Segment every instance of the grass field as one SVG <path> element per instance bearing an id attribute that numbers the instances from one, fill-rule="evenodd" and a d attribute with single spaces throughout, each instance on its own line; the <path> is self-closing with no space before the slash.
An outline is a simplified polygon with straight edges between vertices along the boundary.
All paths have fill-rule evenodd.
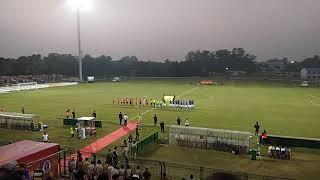
<path id="1" fill-rule="evenodd" d="M 52 142 L 56 142 L 68 146 L 73 146 L 80 148 L 102 136 L 107 134 L 119 128 L 117 119 L 117 115 L 120 111 L 128 114 L 130 119 L 142 113 L 147 112 L 143 115 L 144 123 L 151 123 L 154 113 L 167 124 L 175 124 L 178 114 L 183 120 L 188 116 L 192 126 L 239 130 L 252 132 L 254 122 L 259 121 L 262 129 L 266 129 L 269 134 L 320 138 L 320 89 L 310 88 L 300 88 L 293 84 L 286 84 L 265 82 L 231 81 L 224 82 L 224 86 L 204 86 L 198 87 L 194 84 L 196 79 L 157 79 L 149 80 L 143 79 L 141 80 L 131 80 L 115 84 L 110 82 L 105 83 L 85 84 L 74 86 L 18 92 L 6 94 L 0 94 L 0 103 L 10 112 L 19 112 L 24 105 L 26 113 L 38 114 L 41 120 L 49 125 L 48 133 Z M 164 110 L 145 108 L 112 106 L 112 99 L 118 97 L 138 97 L 161 98 L 163 94 L 173 94 L 183 99 L 194 99 L 196 103 L 196 110 Z M 103 128 L 98 130 L 98 136 L 89 138 L 84 141 L 77 140 L 69 141 L 69 127 L 62 127 L 62 118 L 66 108 L 75 109 L 77 117 L 90 115 L 94 109 L 97 113 L 97 119 L 106 121 Z M 38 139 L 42 134 L 22 131 L 0 129 L 0 141 L 14 141 L 22 139 Z M 154 154 L 146 154 L 146 158 L 162 158 L 167 149 L 158 148 Z M 306 153 L 305 161 L 320 158 L 319 151 Z M 143 130 L 144 135 L 157 129 L 149 127 Z M 172 156 L 172 160 L 180 161 L 179 156 Z M 246 160 L 238 162 L 246 165 Z M 218 157 L 225 156 L 218 153 Z M 202 158 L 205 153 L 200 153 Z M 209 164 L 204 161 L 204 166 Z M 171 161 L 170 156 L 166 158 Z M 318 158 L 310 158 L 315 156 Z"/>

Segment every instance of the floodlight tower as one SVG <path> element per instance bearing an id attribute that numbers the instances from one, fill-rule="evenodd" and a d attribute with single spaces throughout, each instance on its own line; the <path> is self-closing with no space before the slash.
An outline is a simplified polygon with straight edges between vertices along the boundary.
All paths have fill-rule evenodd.
<path id="1" fill-rule="evenodd" d="M 92 7 L 92 1 L 90 0 L 67 0 L 66 3 L 69 7 L 76 11 L 77 30 L 78 52 L 79 70 L 79 81 L 82 82 L 83 82 L 82 68 L 82 57 L 81 42 L 80 25 L 80 11 L 90 11 Z"/>

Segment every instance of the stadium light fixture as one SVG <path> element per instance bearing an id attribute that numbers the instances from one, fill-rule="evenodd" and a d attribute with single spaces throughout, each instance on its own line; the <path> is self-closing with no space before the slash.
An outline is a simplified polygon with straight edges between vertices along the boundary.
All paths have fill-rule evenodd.
<path id="1" fill-rule="evenodd" d="M 83 82 L 82 68 L 82 56 L 81 43 L 80 26 L 80 11 L 91 11 L 93 7 L 93 3 L 92 0 L 67 0 L 66 3 L 66 5 L 72 9 L 74 11 L 76 11 L 77 17 L 77 28 L 78 46 L 78 52 L 79 70 L 79 81 L 82 82 Z"/>

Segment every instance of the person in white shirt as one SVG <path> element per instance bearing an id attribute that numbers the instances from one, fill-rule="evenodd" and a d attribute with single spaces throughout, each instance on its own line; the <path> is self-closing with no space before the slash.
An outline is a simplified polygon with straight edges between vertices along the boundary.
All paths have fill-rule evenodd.
<path id="1" fill-rule="evenodd" d="M 126 113 L 123 118 L 124 122 L 124 126 L 126 126 L 128 121 L 128 117 Z"/>
<path id="2" fill-rule="evenodd" d="M 42 137 L 42 141 L 44 142 L 48 142 L 49 140 L 48 135 L 44 130 Z"/>
<path id="3" fill-rule="evenodd" d="M 187 117 L 185 121 L 185 126 L 190 126 L 190 123 Z"/>

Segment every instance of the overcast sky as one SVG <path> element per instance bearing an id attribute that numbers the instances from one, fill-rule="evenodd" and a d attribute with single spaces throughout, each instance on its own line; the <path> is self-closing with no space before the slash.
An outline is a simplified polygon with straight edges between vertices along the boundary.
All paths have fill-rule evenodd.
<path id="1" fill-rule="evenodd" d="M 279 58 L 286 57 L 300 60 L 320 53 L 320 0 L 94 0 L 94 9 L 90 12 L 81 12 L 81 34 L 83 51 L 94 56 L 105 54 L 116 59 L 123 56 L 134 55 L 141 60 L 156 60 L 160 61 L 165 59 L 178 60 L 183 60 L 187 52 L 191 50 L 202 49 L 214 50 L 228 48 L 241 47 L 258 56 L 259 61 L 275 57 Z M 75 13 L 65 6 L 65 0 L 0 0 L 0 57 L 15 57 L 37 53 L 45 54 L 52 52 L 77 54 L 77 46 Z"/>

